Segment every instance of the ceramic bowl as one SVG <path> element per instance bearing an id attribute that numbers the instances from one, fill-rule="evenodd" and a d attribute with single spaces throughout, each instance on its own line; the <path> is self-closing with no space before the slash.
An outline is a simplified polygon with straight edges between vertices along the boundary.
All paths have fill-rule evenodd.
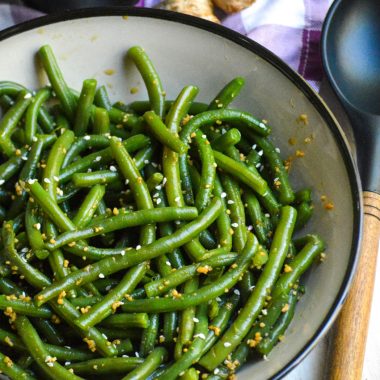
<path id="1" fill-rule="evenodd" d="M 344 134 L 325 104 L 303 79 L 269 51 L 245 37 L 220 26 L 193 17 L 156 10 L 140 9 L 96 9 L 50 16 L 14 27 L 0 34 L 0 80 L 13 80 L 34 88 L 47 82 L 36 62 L 36 53 L 41 45 L 49 44 L 53 47 L 65 77 L 71 87 L 80 89 L 83 78 L 96 78 L 98 82 L 107 85 L 112 100 L 130 101 L 148 98 L 137 69 L 126 58 L 126 52 L 132 45 L 141 45 L 148 53 L 160 74 L 169 100 L 174 98 L 185 85 L 192 84 L 200 87 L 198 100 L 208 102 L 230 80 L 236 76 L 243 76 L 247 84 L 233 106 L 253 113 L 259 118 L 267 119 L 273 127 L 273 138 L 285 158 L 291 155 L 298 149 L 305 151 L 304 158 L 295 160 L 291 173 L 291 179 L 296 189 L 309 185 L 314 191 L 315 215 L 304 232 L 313 231 L 323 236 L 327 244 L 327 258 L 323 264 L 315 265 L 304 278 L 306 293 L 297 307 L 297 313 L 287 333 L 285 342 L 277 345 L 267 360 L 250 361 L 239 373 L 239 379 L 266 379 L 270 377 L 282 377 L 303 359 L 332 324 L 345 298 L 354 271 L 361 226 L 360 184 Z M 328 212 L 319 199 L 324 194 L 334 205 L 334 209 Z M 299 123 L 300 114 L 307 114 L 308 124 Z M 139 87 L 137 94 L 130 94 L 131 87 Z M 288 145 L 289 138 L 296 139 L 296 145 Z M 304 142 L 309 136 L 313 142 L 308 144 Z"/>

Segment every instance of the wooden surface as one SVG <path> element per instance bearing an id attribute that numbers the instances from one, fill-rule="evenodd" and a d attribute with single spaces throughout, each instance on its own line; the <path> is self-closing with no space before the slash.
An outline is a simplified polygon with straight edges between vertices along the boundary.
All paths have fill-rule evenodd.
<path id="1" fill-rule="evenodd" d="M 335 332 L 334 343 L 332 348 L 333 358 L 331 366 L 330 380 L 356 380 L 362 378 L 362 372 L 371 307 L 376 270 L 376 261 L 378 249 L 380 228 L 380 195 L 375 193 L 364 192 L 364 213 L 363 236 L 361 248 L 361 253 L 355 278 L 347 300 L 337 322 Z"/>

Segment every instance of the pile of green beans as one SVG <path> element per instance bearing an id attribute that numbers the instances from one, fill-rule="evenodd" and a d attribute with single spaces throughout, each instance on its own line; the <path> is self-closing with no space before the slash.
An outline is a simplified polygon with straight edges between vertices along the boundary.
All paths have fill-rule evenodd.
<path id="1" fill-rule="evenodd" d="M 66 82 L 50 46 L 42 46 L 38 57 L 51 85 L 32 91 L 14 82 L 0 81 L 0 311 L 0 371 L 11 379 L 177 379 L 223 379 L 233 375 L 253 351 L 258 355 L 267 355 L 282 338 L 293 317 L 297 302 L 304 291 L 300 277 L 326 249 L 320 236 L 301 233 L 314 211 L 310 188 L 293 190 L 282 158 L 270 139 L 271 127 L 249 113 L 229 106 L 244 86 L 244 78 L 234 78 L 208 103 L 194 102 L 199 89 L 191 85 L 185 86 L 176 99 L 168 101 L 158 73 L 144 50 L 136 46 L 128 49 L 127 56 L 136 66 L 146 86 L 149 99 L 125 104 L 119 101 L 112 103 L 105 88 L 94 79 L 85 79 L 79 92 L 72 90 Z"/>

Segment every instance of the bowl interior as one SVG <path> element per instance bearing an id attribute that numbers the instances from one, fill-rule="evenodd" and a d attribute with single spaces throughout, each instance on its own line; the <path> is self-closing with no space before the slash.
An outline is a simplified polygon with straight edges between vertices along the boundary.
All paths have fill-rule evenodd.
<path id="1" fill-rule="evenodd" d="M 263 55 L 263 50 L 257 49 L 257 53 L 239 44 L 236 34 L 233 41 L 217 33 L 210 32 L 195 26 L 197 21 L 180 16 L 168 20 L 146 16 L 140 13 L 124 17 L 120 14 L 67 20 L 45 25 L 36 25 L 31 29 L 10 37 L 0 42 L 0 80 L 13 80 L 34 88 L 47 82 L 36 61 L 36 52 L 41 45 L 49 44 L 53 47 L 64 75 L 70 86 L 79 90 L 84 78 L 96 78 L 100 84 L 106 84 L 112 100 L 122 100 L 126 102 L 148 98 L 143 83 L 136 69 L 125 58 L 126 50 L 133 45 L 141 45 L 149 54 L 162 78 L 168 99 L 173 99 L 186 84 L 198 85 L 200 89 L 198 100 L 208 102 L 234 76 L 243 76 L 246 80 L 246 86 L 233 105 L 268 121 L 273 127 L 273 137 L 284 158 L 295 154 L 297 149 L 305 152 L 304 158 L 295 159 L 291 171 L 291 178 L 296 190 L 308 185 L 314 190 L 315 215 L 304 232 L 314 232 L 323 236 L 327 243 L 327 258 L 325 263 L 313 267 L 305 279 L 306 293 L 299 305 L 293 322 L 287 333 L 285 342 L 277 346 L 266 361 L 262 360 L 246 365 L 239 375 L 240 379 L 251 379 L 254 372 L 256 379 L 265 379 L 291 367 L 304 350 L 323 329 L 334 307 L 341 302 L 342 292 L 347 282 L 354 259 L 359 228 L 358 221 L 358 187 L 344 140 L 327 111 L 320 112 L 321 105 L 309 91 L 306 95 L 299 85 L 279 68 L 269 63 Z M 320 199 L 323 195 L 334 204 L 334 209 L 327 212 Z M 299 122 L 300 114 L 307 115 L 308 123 Z M 129 90 L 136 86 L 140 91 L 132 95 Z M 290 138 L 294 139 L 295 145 L 288 144 Z"/>

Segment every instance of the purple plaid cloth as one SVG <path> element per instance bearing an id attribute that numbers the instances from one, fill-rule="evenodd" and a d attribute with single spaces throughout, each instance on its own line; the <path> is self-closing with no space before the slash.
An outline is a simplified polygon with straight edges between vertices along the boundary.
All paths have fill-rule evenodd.
<path id="1" fill-rule="evenodd" d="M 245 35 L 263 45 L 277 55 L 303 76 L 318 91 L 322 77 L 322 69 L 319 44 L 323 20 L 332 0 L 258 0 L 250 7 L 238 13 L 220 16 L 223 25 Z M 39 16 L 40 12 L 21 6 L 21 1 L 14 0 L 11 5 L 0 2 L 0 30 L 11 25 Z M 161 0 L 140 0 L 137 6 L 142 7 L 156 7 Z"/>

